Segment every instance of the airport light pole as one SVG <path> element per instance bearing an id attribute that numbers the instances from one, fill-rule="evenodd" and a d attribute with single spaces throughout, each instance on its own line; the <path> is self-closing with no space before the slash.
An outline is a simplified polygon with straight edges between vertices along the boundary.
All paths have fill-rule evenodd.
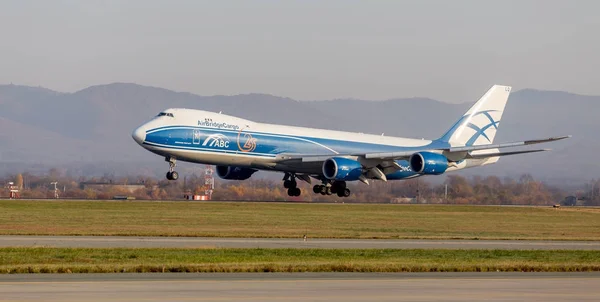
<path id="1" fill-rule="evenodd" d="M 57 199 L 59 198 L 59 191 L 57 187 L 58 182 L 51 182 L 51 185 L 54 185 L 54 198 Z"/>
<path id="2" fill-rule="evenodd" d="M 447 203 L 448 189 L 448 185 L 446 182 L 445 187 L 444 198 Z"/>

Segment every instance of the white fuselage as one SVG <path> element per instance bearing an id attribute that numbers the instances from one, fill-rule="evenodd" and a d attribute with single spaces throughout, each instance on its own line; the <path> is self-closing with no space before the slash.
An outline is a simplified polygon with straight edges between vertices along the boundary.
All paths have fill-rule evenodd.
<path id="1" fill-rule="evenodd" d="M 143 147 L 156 154 L 194 163 L 234 166 L 299 173 L 320 173 L 320 166 L 312 164 L 280 165 L 282 156 L 292 156 L 296 154 L 331 156 L 370 152 L 392 152 L 416 150 L 444 146 L 443 142 L 420 139 L 413 139 L 339 131 L 260 123 L 223 114 L 191 109 L 168 109 L 155 118 L 136 129 L 133 134 L 134 139 Z M 454 169 L 467 167 L 466 162 L 451 168 Z M 400 165 L 406 168 L 409 164 L 404 161 L 398 161 Z"/>

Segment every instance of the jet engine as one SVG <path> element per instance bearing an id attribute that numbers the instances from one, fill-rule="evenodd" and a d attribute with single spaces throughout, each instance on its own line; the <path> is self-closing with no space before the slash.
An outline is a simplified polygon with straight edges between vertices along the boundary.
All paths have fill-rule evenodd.
<path id="1" fill-rule="evenodd" d="M 258 170 L 247 168 L 238 167 L 232 166 L 216 166 L 216 171 L 218 176 L 223 179 L 230 180 L 245 180 L 251 177 L 251 175 Z"/>
<path id="2" fill-rule="evenodd" d="M 429 152 L 417 152 L 410 157 L 409 161 L 411 169 L 415 172 L 420 174 L 433 175 L 438 175 L 442 174 L 447 170 L 448 166 L 448 160 L 445 155 Z"/>
<path id="3" fill-rule="evenodd" d="M 351 181 L 358 180 L 362 173 L 362 165 L 358 161 L 346 158 L 340 157 L 333 157 L 324 161 L 322 168 L 323 175 L 328 179 L 332 180 L 343 181 Z"/>

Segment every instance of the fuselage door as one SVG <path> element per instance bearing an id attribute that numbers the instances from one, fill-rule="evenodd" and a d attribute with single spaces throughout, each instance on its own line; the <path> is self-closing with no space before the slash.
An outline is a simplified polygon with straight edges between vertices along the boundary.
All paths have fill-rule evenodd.
<path id="1" fill-rule="evenodd" d="M 201 137 L 200 132 L 199 130 L 193 130 L 193 141 L 192 143 L 196 145 L 200 144 Z"/>

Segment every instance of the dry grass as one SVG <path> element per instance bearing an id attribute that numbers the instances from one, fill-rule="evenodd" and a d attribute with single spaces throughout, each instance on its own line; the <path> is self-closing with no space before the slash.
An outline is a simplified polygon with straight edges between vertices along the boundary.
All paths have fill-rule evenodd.
<path id="1" fill-rule="evenodd" d="M 313 238 L 414 238 L 437 239 L 536 239 L 571 240 L 600 240 L 600 210 L 579 208 L 561 209 L 530 207 L 468 206 L 436 205 L 374 205 L 217 202 L 151 202 L 129 201 L 43 201 L 1 200 L 0 205 L 0 234 L 43 235 L 115 235 L 138 236 L 196 236 L 219 237 L 299 237 L 306 233 Z"/>
<path id="2" fill-rule="evenodd" d="M 370 250 L 289 249 L 73 249 L 47 248 L 1 248 L 0 253 L 0 273 L 105 273 L 128 272 L 439 272 L 520 271 L 537 272 L 600 271 L 600 251 L 517 251 L 495 250 L 397 250 L 390 249 Z"/>

